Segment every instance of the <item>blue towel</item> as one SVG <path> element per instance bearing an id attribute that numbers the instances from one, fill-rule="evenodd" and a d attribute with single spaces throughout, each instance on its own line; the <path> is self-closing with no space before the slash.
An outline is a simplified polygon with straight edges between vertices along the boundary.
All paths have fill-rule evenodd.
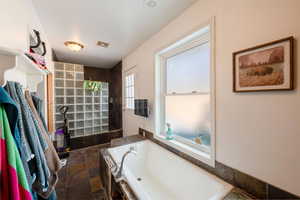
<path id="1" fill-rule="evenodd" d="M 31 93 L 31 96 L 36 109 L 39 115 L 45 129 L 46 131 L 47 129 L 47 127 L 45 119 L 43 112 L 43 100 L 36 95 L 35 93 Z"/>
<path id="2" fill-rule="evenodd" d="M 7 84 L 5 87 L 11 98 L 15 101 L 18 111 L 18 119 L 19 117 L 18 123 L 19 133 L 20 137 L 17 139 L 20 139 L 20 145 L 22 150 L 21 153 L 24 154 L 24 158 L 25 157 L 27 162 L 29 162 L 33 157 L 34 156 L 31 149 L 26 136 L 25 133 L 21 110 L 19 100 L 16 93 L 15 86 L 13 82 L 7 82 Z"/>
<path id="3" fill-rule="evenodd" d="M 0 103 L 4 104 L 12 132 L 14 138 L 16 142 L 17 147 L 20 153 L 20 155 L 25 172 L 28 183 L 29 183 L 30 188 L 35 179 L 35 176 L 31 174 L 29 167 L 29 163 L 28 162 L 31 158 L 32 153 L 26 138 L 25 136 L 20 134 L 20 120 L 19 116 L 21 115 L 19 106 L 4 89 L 4 88 L 0 87 Z"/>
<path id="4" fill-rule="evenodd" d="M 41 133 L 39 133 L 39 129 L 37 129 L 37 123 L 33 116 L 33 114 L 26 100 L 22 90 L 22 86 L 18 83 L 14 82 L 8 82 L 7 84 L 10 93 L 14 96 L 16 101 L 20 105 L 21 116 L 20 118 L 23 132 L 29 144 L 31 150 L 34 155 L 34 160 L 28 164 L 32 167 L 29 167 L 34 170 L 34 174 L 36 175 L 36 179 L 34 183 L 34 188 L 39 188 L 39 191 L 43 191 L 47 190 L 49 184 L 47 179 L 51 176 L 45 157 L 44 150 L 48 148 L 47 144 L 44 140 Z"/>

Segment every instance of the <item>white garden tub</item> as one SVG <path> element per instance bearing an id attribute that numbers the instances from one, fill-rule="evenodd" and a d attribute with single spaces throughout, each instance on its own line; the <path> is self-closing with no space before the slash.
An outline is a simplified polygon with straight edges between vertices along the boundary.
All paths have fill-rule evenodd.
<path id="1" fill-rule="evenodd" d="M 120 166 L 121 159 L 125 152 L 128 151 L 131 146 L 135 146 L 138 155 L 133 154 L 129 154 L 125 160 L 123 173 L 126 181 L 139 199 L 144 200 L 221 200 L 226 196 L 233 187 L 229 184 L 171 152 L 148 140 L 147 140 L 109 149 L 109 152 L 116 163 Z"/>

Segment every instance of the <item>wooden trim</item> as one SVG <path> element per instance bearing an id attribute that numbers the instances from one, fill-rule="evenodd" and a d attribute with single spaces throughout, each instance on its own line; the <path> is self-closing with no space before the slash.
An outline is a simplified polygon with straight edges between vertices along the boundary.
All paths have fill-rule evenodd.
<path id="1" fill-rule="evenodd" d="M 237 93 L 240 92 L 252 92 L 271 91 L 276 91 L 293 90 L 294 88 L 294 37 L 292 36 L 278 40 L 270 42 L 260 45 L 255 46 L 250 48 L 244 49 L 233 53 L 233 92 Z M 268 46 L 283 42 L 287 42 L 285 41 L 289 41 L 290 45 L 290 87 L 288 88 L 269 89 L 257 90 L 243 90 L 241 91 L 236 89 L 236 62 L 235 64 L 236 57 L 238 54 L 254 50 Z"/>
<path id="2" fill-rule="evenodd" d="M 48 125 L 48 129 L 50 133 L 54 132 L 54 118 L 53 105 L 54 107 L 53 98 L 54 98 L 53 91 L 53 74 L 51 73 L 47 75 L 47 103 L 48 101 L 47 107 L 47 111 L 48 117 L 47 115 Z"/>

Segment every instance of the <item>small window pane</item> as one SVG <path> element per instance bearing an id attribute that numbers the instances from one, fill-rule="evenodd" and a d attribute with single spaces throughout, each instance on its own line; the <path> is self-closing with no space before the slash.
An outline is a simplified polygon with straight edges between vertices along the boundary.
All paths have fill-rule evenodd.
<path id="1" fill-rule="evenodd" d="M 84 103 L 84 98 L 82 97 L 76 97 L 76 102 L 77 104 L 81 104 Z"/>
<path id="2" fill-rule="evenodd" d="M 134 98 L 131 98 L 131 108 L 134 109 Z"/>
<path id="3" fill-rule="evenodd" d="M 126 88 L 128 86 L 129 82 L 129 78 L 130 77 L 126 76 L 125 80 Z"/>
<path id="4" fill-rule="evenodd" d="M 131 88 L 133 87 L 129 87 L 128 90 L 128 97 L 132 97 L 132 92 Z"/>
<path id="5" fill-rule="evenodd" d="M 66 99 L 66 103 L 69 104 L 74 104 L 75 100 L 75 98 L 73 97 L 67 97 Z"/>
<path id="6" fill-rule="evenodd" d="M 195 143 L 199 144 L 210 145 L 210 131 L 211 123 L 210 119 L 211 115 L 210 110 L 210 94 L 204 94 L 202 95 L 194 95 L 166 96 L 166 123 L 169 123 L 174 134 L 185 138 Z"/>
<path id="7" fill-rule="evenodd" d="M 210 71 L 210 46 L 208 42 L 198 46 L 190 49 L 167 59 L 167 94 L 176 93 L 181 93 L 202 92 L 206 93 L 210 91 L 209 83 Z"/>
<path id="8" fill-rule="evenodd" d="M 79 96 L 83 96 L 84 92 L 84 90 L 82 89 L 76 89 L 76 95 Z"/>
<path id="9" fill-rule="evenodd" d="M 128 108 L 132 109 L 130 108 L 132 108 L 131 105 L 131 99 L 129 97 L 128 102 Z"/>
<path id="10" fill-rule="evenodd" d="M 76 81 L 76 88 L 83 88 L 83 81 Z"/>
<path id="11" fill-rule="evenodd" d="M 86 112 L 85 115 L 86 119 L 92 119 L 93 117 L 93 112 Z"/>
<path id="12" fill-rule="evenodd" d="M 94 97 L 94 103 L 100 103 L 100 98 L 98 97 Z M 103 103 L 104 103 L 104 102 L 103 101 Z"/>
<path id="13" fill-rule="evenodd" d="M 134 74 L 131 74 L 125 77 L 125 98 L 126 108 L 133 109 L 134 109 Z"/>
<path id="14" fill-rule="evenodd" d="M 132 89 L 132 97 L 134 97 L 134 87 L 130 88 Z"/>
<path id="15" fill-rule="evenodd" d="M 64 104 L 64 97 L 56 97 L 56 104 Z"/>
<path id="16" fill-rule="evenodd" d="M 100 117 L 100 112 L 94 112 L 94 119 L 99 119 Z"/>
<path id="17" fill-rule="evenodd" d="M 134 84 L 134 76 L 133 74 L 131 78 L 132 78 L 131 82 L 133 86 Z"/>
<path id="18" fill-rule="evenodd" d="M 74 72 L 65 72 L 66 74 L 66 79 L 74 79 Z"/>
<path id="19" fill-rule="evenodd" d="M 55 92 L 56 96 L 62 96 L 66 93 L 64 93 L 64 89 L 55 89 Z"/>
<path id="20" fill-rule="evenodd" d="M 71 81 L 67 80 L 66 83 L 66 87 L 70 87 L 73 88 L 74 86 L 74 81 Z"/>
<path id="21" fill-rule="evenodd" d="M 83 120 L 84 118 L 84 113 L 77 113 L 76 115 L 76 119 L 79 120 Z"/>
<path id="22" fill-rule="evenodd" d="M 132 85 L 131 79 L 131 75 L 129 75 L 128 78 L 128 86 Z"/>
<path id="23" fill-rule="evenodd" d="M 64 78 L 64 72 L 58 71 L 56 71 L 55 74 L 55 78 Z"/>
<path id="24" fill-rule="evenodd" d="M 64 63 L 55 62 L 55 70 L 64 70 Z"/>
<path id="25" fill-rule="evenodd" d="M 108 91 L 102 91 L 102 95 L 104 96 L 108 96 Z"/>
<path id="26" fill-rule="evenodd" d="M 73 96 L 74 94 L 74 89 L 66 89 L 66 95 L 69 96 Z"/>
<path id="27" fill-rule="evenodd" d="M 72 120 L 71 121 L 75 119 L 75 115 L 73 114 L 67 114 L 67 116 L 68 120 Z"/>
<path id="28" fill-rule="evenodd" d="M 92 97 L 86 97 L 85 100 L 86 105 L 87 104 L 91 104 L 92 102 Z"/>
<path id="29" fill-rule="evenodd" d="M 82 112 L 84 109 L 83 105 L 77 105 L 76 108 L 77 113 L 78 112 Z"/>
<path id="30" fill-rule="evenodd" d="M 83 66 L 81 65 L 75 65 L 75 71 L 79 72 L 83 72 L 84 70 Z"/>
<path id="31" fill-rule="evenodd" d="M 64 87 L 64 81 L 62 80 L 55 80 L 55 87 Z"/>
<path id="32" fill-rule="evenodd" d="M 65 70 L 68 71 L 74 71 L 74 64 L 65 64 Z"/>
<path id="33" fill-rule="evenodd" d="M 125 93 L 127 99 L 129 96 L 129 88 L 126 88 L 126 95 Z"/>

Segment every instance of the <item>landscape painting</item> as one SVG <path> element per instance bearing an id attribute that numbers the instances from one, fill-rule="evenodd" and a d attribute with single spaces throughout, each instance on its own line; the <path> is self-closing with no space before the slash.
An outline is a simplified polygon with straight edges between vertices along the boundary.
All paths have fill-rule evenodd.
<path id="1" fill-rule="evenodd" d="M 290 38 L 262 45 L 238 52 L 234 53 L 234 92 L 253 91 L 276 90 L 288 89 L 292 89 L 292 42 L 291 38 Z"/>

